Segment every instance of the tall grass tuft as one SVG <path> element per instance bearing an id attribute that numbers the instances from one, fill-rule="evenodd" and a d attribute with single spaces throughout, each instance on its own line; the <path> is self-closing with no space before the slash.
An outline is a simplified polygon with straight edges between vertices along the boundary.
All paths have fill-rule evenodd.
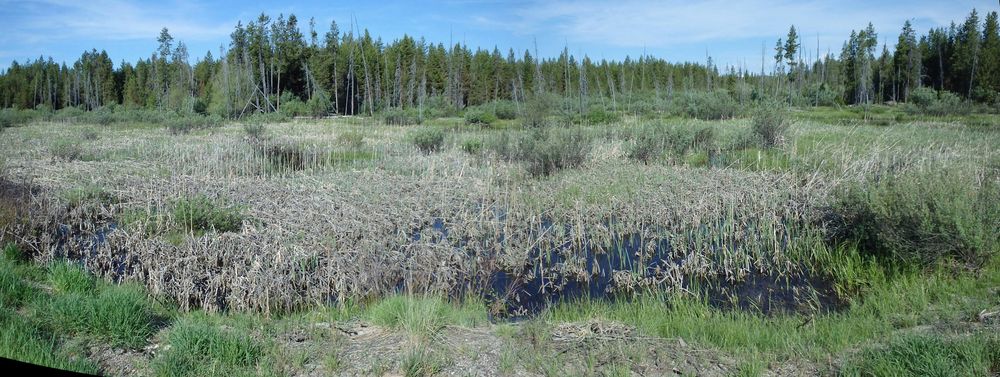
<path id="1" fill-rule="evenodd" d="M 195 318 L 183 320 L 173 326 L 167 338 L 170 348 L 152 361 L 152 368 L 158 376 L 187 376 L 191 375 L 226 376 L 235 374 L 256 374 L 254 366 L 258 363 L 264 354 L 264 346 L 250 336 L 234 330 L 226 330 L 210 323 Z"/>

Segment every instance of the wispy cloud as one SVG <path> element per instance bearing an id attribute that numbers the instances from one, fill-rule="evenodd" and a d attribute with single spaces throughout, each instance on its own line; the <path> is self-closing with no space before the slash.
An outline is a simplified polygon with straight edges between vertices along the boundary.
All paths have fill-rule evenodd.
<path id="1" fill-rule="evenodd" d="M 230 32 L 235 22 L 227 19 L 223 22 L 206 22 L 198 19 L 197 14 L 205 12 L 198 4 L 179 1 L 172 1 L 138 5 L 132 2 L 113 0 L 74 1 L 70 0 L 3 1 L 3 7 L 12 10 L 11 16 L 3 17 L 4 26 L 0 27 L 3 35 L 0 40 L 37 43 L 84 37 L 93 40 L 108 40 L 112 41 L 154 39 L 162 27 L 168 27 L 175 39 L 192 40 L 218 40 Z"/>
<path id="2" fill-rule="evenodd" d="M 794 24 L 811 36 L 818 35 L 841 40 L 853 29 L 860 29 L 870 21 L 880 30 L 897 30 L 906 18 L 924 19 L 931 24 L 944 24 L 962 17 L 972 6 L 990 7 L 992 1 L 972 1 L 966 6 L 957 7 L 954 3 L 946 1 L 865 2 L 857 1 L 725 0 L 690 1 L 673 0 L 661 1 L 578 1 L 557 0 L 524 3 L 515 7 L 507 14 L 481 15 L 471 18 L 474 25 L 522 35 L 555 34 L 571 42 L 608 44 L 621 47 L 667 47 L 672 45 L 751 38 L 776 38 L 787 32 L 789 25 Z"/>

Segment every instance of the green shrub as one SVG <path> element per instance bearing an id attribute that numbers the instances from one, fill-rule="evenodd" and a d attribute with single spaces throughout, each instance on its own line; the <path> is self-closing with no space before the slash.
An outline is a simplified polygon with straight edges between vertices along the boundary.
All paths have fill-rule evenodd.
<path id="1" fill-rule="evenodd" d="M 37 113 L 33 111 L 10 109 L 2 109 L 0 112 L 0 131 L 4 128 L 22 126 L 38 118 Z"/>
<path id="2" fill-rule="evenodd" d="M 411 108 L 407 109 L 391 108 L 383 111 L 380 116 L 384 123 L 384 124 L 401 126 L 410 125 L 418 125 L 423 123 L 423 119 L 420 115 L 418 109 Z"/>
<path id="3" fill-rule="evenodd" d="M 910 94 L 908 103 L 904 110 L 913 114 L 919 114 L 935 116 L 962 115 L 968 115 L 971 111 L 971 106 L 963 101 L 958 95 L 949 91 L 942 91 L 938 92 L 929 87 L 922 87 L 913 90 Z"/>
<path id="4" fill-rule="evenodd" d="M 280 112 L 269 112 L 265 113 L 253 113 L 243 117 L 242 120 L 245 122 L 254 122 L 262 124 L 277 124 L 289 121 L 289 117 L 284 114 Z"/>
<path id="5" fill-rule="evenodd" d="M 751 129 L 762 147 L 767 148 L 772 148 L 781 144 L 789 126 L 790 121 L 784 106 L 777 103 L 766 103 L 760 105 L 754 112 L 751 121 Z"/>
<path id="6" fill-rule="evenodd" d="M 483 142 L 479 139 L 466 139 L 462 144 L 462 150 L 467 153 L 471 155 L 475 155 L 479 154 L 483 147 Z"/>
<path id="7" fill-rule="evenodd" d="M 487 109 L 482 107 L 471 107 L 465 111 L 465 124 L 485 126 L 489 126 L 497 121 L 497 116 Z"/>
<path id="8" fill-rule="evenodd" d="M 688 151 L 695 150 L 714 155 L 716 146 L 715 128 L 709 127 L 696 128 L 688 125 L 675 125 L 647 124 L 632 130 L 630 143 L 626 147 L 626 157 L 633 160 L 648 163 L 667 156 L 671 157 L 676 161 L 680 161 Z"/>
<path id="9" fill-rule="evenodd" d="M 240 209 L 218 205 L 204 195 L 198 195 L 193 197 L 181 199 L 175 202 L 172 210 L 173 218 L 177 225 L 188 231 L 199 232 L 213 231 L 220 232 L 236 232 L 242 228 L 243 216 Z"/>
<path id="10" fill-rule="evenodd" d="M 443 129 L 436 127 L 421 127 L 411 132 L 409 136 L 412 143 L 420 150 L 425 153 L 430 153 L 438 151 L 441 149 L 444 143 L 445 133 Z"/>
<path id="11" fill-rule="evenodd" d="M 221 126 L 224 120 L 218 115 L 203 116 L 197 115 L 187 115 L 185 116 L 178 116 L 168 119 L 165 123 L 167 128 L 170 133 L 175 135 L 188 133 L 195 130 Z"/>
<path id="12" fill-rule="evenodd" d="M 310 111 L 306 103 L 289 91 L 286 91 L 281 95 L 280 112 L 287 117 L 305 116 L 310 115 Z"/>
<path id="13" fill-rule="evenodd" d="M 364 134 L 354 131 L 346 131 L 337 135 L 337 143 L 346 146 L 352 149 L 361 149 L 364 145 Z"/>
<path id="14" fill-rule="evenodd" d="M 612 111 L 608 111 L 602 108 L 593 108 L 586 114 L 586 119 L 589 124 L 596 125 L 612 124 L 620 121 L 621 117 L 619 114 Z"/>
<path id="15" fill-rule="evenodd" d="M 522 132 L 511 138 L 506 132 L 491 140 L 487 147 L 495 154 L 510 161 L 515 161 L 524 163 L 529 174 L 533 176 L 547 176 L 563 169 L 575 168 L 581 165 L 585 161 L 591 146 L 592 137 L 581 128 L 547 127 L 534 129 L 528 132 Z"/>
<path id="16" fill-rule="evenodd" d="M 548 117 L 558 103 L 558 99 L 554 94 L 546 93 L 536 93 L 525 101 L 522 119 L 523 126 L 527 128 L 539 128 L 548 125 Z"/>
<path id="17" fill-rule="evenodd" d="M 307 110 L 311 116 L 317 118 L 325 116 L 330 112 L 331 106 L 331 97 L 324 91 L 320 90 L 313 94 L 311 98 L 306 103 Z"/>
<path id="18" fill-rule="evenodd" d="M 246 119 L 241 125 L 244 133 L 250 141 L 259 141 L 264 139 L 266 131 L 265 125 L 257 119 Z"/>
<path id="19" fill-rule="evenodd" d="M 717 90 L 710 92 L 697 92 L 691 91 L 680 94 L 675 101 L 675 105 L 680 114 L 693 118 L 705 120 L 716 120 L 733 118 L 742 111 L 739 105 L 726 90 Z"/>
<path id="20" fill-rule="evenodd" d="M 1000 236 L 996 230 L 1000 228 L 1000 190 L 994 182 L 942 169 L 941 171 L 904 173 L 900 175 L 889 173 L 881 177 L 850 186 L 838 193 L 837 199 L 827 220 L 827 227 L 831 241 L 856 243 L 861 251 L 888 261 L 899 261 L 921 265 L 929 265 L 946 258 L 974 266 L 980 265 L 996 254 Z"/>
<path id="21" fill-rule="evenodd" d="M 517 105 L 513 101 L 507 100 L 500 100 L 492 103 L 493 111 L 497 118 L 504 120 L 512 120 L 517 118 Z"/>

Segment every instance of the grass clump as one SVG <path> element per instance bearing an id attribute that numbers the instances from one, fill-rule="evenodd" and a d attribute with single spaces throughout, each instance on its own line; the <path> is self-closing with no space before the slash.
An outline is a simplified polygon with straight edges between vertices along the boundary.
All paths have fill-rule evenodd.
<path id="1" fill-rule="evenodd" d="M 418 149 L 424 153 L 432 153 L 441 150 L 444 143 L 445 133 L 443 129 L 436 127 L 421 127 L 411 132 L 409 136 L 410 140 Z"/>
<path id="2" fill-rule="evenodd" d="M 50 264 L 48 268 L 48 280 L 55 292 L 60 293 L 69 293 L 88 294 L 94 292 L 96 287 L 96 282 L 91 275 L 86 272 L 83 268 L 68 261 L 58 261 Z"/>
<path id="3" fill-rule="evenodd" d="M 218 204 L 202 195 L 180 199 L 174 203 L 172 211 L 174 221 L 183 229 L 190 232 L 205 232 L 209 231 L 222 232 L 235 232 L 241 230 L 244 217 L 239 209 Z"/>
<path id="4" fill-rule="evenodd" d="M 79 160 L 83 157 L 84 153 L 82 146 L 78 142 L 65 139 L 58 140 L 51 145 L 49 150 L 54 160 L 71 161 Z"/>
<path id="5" fill-rule="evenodd" d="M 102 204 L 114 204 L 118 199 L 111 193 L 96 185 L 89 184 L 79 187 L 73 188 L 64 192 L 62 196 L 70 207 L 78 207 L 93 203 Z"/>
<path id="6" fill-rule="evenodd" d="M 405 354 L 402 359 L 400 367 L 405 377 L 424 377 L 436 375 L 442 371 L 446 365 L 447 360 L 425 347 L 417 347 L 416 349 Z"/>
<path id="7" fill-rule="evenodd" d="M 436 332 L 445 325 L 453 325 L 472 326 L 486 322 L 485 311 L 482 310 L 482 303 L 472 299 L 463 304 L 456 304 L 448 302 L 441 298 L 432 296 L 421 297 L 408 295 L 397 295 L 380 300 L 373 306 L 366 310 L 366 317 L 375 324 L 391 328 L 401 329 L 416 337 L 425 339 Z"/>
<path id="8" fill-rule="evenodd" d="M 22 278 L 15 260 L 6 254 L 13 254 L 17 250 L 12 244 L 5 247 L 3 259 L 0 262 L 0 307 L 7 308 L 13 308 L 31 300 L 38 294 L 37 289 L 26 283 Z"/>
<path id="9" fill-rule="evenodd" d="M 224 329 L 193 316 L 174 325 L 167 336 L 167 342 L 171 347 L 152 361 L 152 368 L 157 376 L 187 376 L 192 375 L 215 376 L 225 376 L 258 373 L 256 366 L 266 352 L 264 346 L 251 336 L 232 329 Z"/>
<path id="10" fill-rule="evenodd" d="M 883 177 L 852 185 L 838 194 L 827 225 L 832 240 L 857 244 L 859 249 L 891 263 L 903 262 L 927 266 L 947 258 L 971 266 L 980 266 L 996 253 L 1000 238 L 996 230 L 1000 228 L 1000 192 L 995 182 L 941 169 L 937 171 L 888 174 Z"/>
<path id="11" fill-rule="evenodd" d="M 364 139 L 364 134 L 354 131 L 346 131 L 338 135 L 336 139 L 338 143 L 349 148 L 354 149 L 359 149 L 365 146 Z"/>
<path id="12" fill-rule="evenodd" d="M 83 291 L 78 285 L 75 291 L 57 294 L 42 303 L 38 312 L 46 326 L 59 333 L 84 334 L 93 336 L 119 346 L 136 348 L 144 345 L 153 331 L 152 324 L 152 309 L 145 294 L 140 288 L 132 286 L 113 286 L 105 287 L 95 294 Z"/>
<path id="13" fill-rule="evenodd" d="M 37 327 L 21 315 L 3 306 L 0 310 L 0 357 L 12 359 L 36 365 L 93 375 L 98 375 L 99 369 L 95 364 L 85 359 L 70 356 L 60 350 L 57 338 Z"/>
<path id="14" fill-rule="evenodd" d="M 838 374 L 842 376 L 897 376 L 912 375 L 941 376 L 981 376 L 992 375 L 1000 372 L 1000 338 L 993 334 L 978 334 L 966 337 L 951 339 L 938 335 L 912 334 L 895 338 L 886 345 L 867 348 L 847 361 Z"/>
<path id="15" fill-rule="evenodd" d="M 266 135 L 266 127 L 264 123 L 255 118 L 249 118 L 243 122 L 241 126 L 243 131 L 247 138 L 251 141 L 259 141 L 264 139 Z"/>

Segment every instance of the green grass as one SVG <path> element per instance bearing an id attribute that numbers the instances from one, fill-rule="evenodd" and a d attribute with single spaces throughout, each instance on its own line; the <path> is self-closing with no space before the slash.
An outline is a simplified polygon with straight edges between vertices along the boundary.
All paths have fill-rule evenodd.
<path id="1" fill-rule="evenodd" d="M 379 325 L 391 328 L 403 330 L 410 334 L 419 338 L 425 338 L 435 333 L 442 327 L 446 325 L 457 325 L 470 327 L 487 323 L 485 306 L 480 299 L 467 299 L 465 303 L 458 304 L 449 302 L 439 297 L 428 296 L 420 297 L 408 295 L 398 295 L 379 300 L 366 309 L 362 316 Z"/>
<path id="2" fill-rule="evenodd" d="M 13 312 L 6 308 L 0 308 L 0 357 L 8 358 L 37 365 L 89 374 L 98 374 L 98 369 L 95 364 L 87 360 L 76 357 L 72 357 L 59 348 L 59 340 L 54 336 L 45 332 L 18 313 Z"/>
<path id="3" fill-rule="evenodd" d="M 158 356 L 151 364 L 156 376 L 188 376 L 193 375 L 210 376 L 253 375 L 265 372 L 260 364 L 265 353 L 265 346 L 245 332 L 232 328 L 224 328 L 207 320 L 202 316 L 195 315 L 180 320 L 169 331 L 165 342 L 171 347 Z"/>
<path id="4" fill-rule="evenodd" d="M 145 294 L 138 287 L 128 286 L 108 286 L 101 289 L 95 294 L 73 292 L 54 295 L 38 304 L 37 313 L 46 326 L 59 333 L 89 335 L 113 345 L 121 347 L 140 347 L 146 344 L 153 331 L 152 322 L 152 308 Z"/>
<path id="5" fill-rule="evenodd" d="M 844 312 L 816 315 L 812 320 L 805 316 L 785 315 L 769 317 L 751 313 L 716 309 L 698 298 L 654 295 L 645 295 L 628 302 L 577 301 L 558 305 L 543 313 L 544 320 L 553 323 L 581 321 L 597 318 L 618 321 L 638 327 L 647 333 L 668 338 L 677 338 L 725 351 L 745 360 L 782 360 L 801 358 L 818 361 L 860 344 L 887 336 L 895 330 L 919 325 L 972 318 L 981 308 L 997 304 L 988 288 L 1000 286 L 1000 268 L 994 263 L 976 276 L 969 274 L 956 275 L 945 269 L 933 273 L 905 272 L 890 274 L 878 273 L 879 267 L 868 267 L 869 272 L 855 272 L 859 275 L 867 274 L 868 290 Z M 866 267 L 858 266 L 858 271 L 863 271 Z"/>
<path id="6" fill-rule="evenodd" d="M 48 274 L 47 278 L 53 289 L 57 293 L 65 293 L 88 294 L 93 293 L 96 288 L 96 281 L 91 275 L 78 265 L 68 261 L 57 261 L 48 266 Z"/>
<path id="7" fill-rule="evenodd" d="M 880 345 L 867 348 L 847 361 L 840 371 L 840 376 L 904 376 L 908 375 L 935 376 L 985 376 L 1000 373 L 1000 338 L 995 333 L 979 334 L 956 338 L 915 334 L 904 335 L 895 338 L 886 345 Z"/>

